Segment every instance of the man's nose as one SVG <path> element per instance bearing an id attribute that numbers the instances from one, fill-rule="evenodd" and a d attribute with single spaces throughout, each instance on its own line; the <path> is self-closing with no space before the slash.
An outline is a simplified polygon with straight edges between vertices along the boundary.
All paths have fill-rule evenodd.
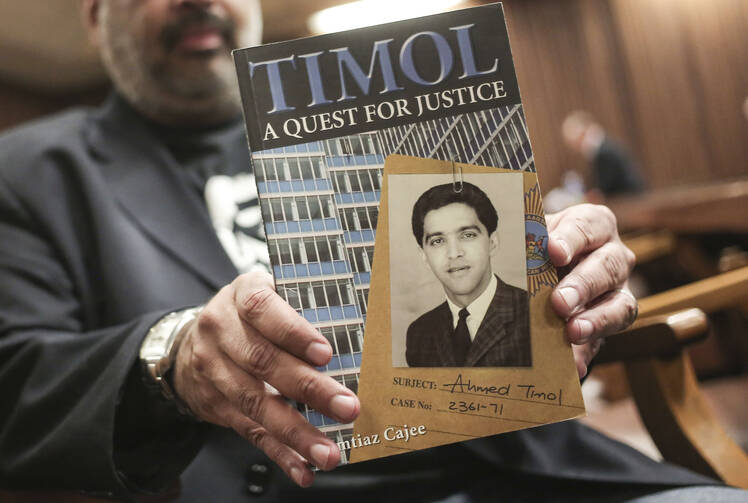
<path id="1" fill-rule="evenodd" d="M 463 254 L 463 249 L 460 240 L 456 239 L 448 239 L 447 242 L 447 251 L 449 259 L 453 259 L 461 257 Z"/>

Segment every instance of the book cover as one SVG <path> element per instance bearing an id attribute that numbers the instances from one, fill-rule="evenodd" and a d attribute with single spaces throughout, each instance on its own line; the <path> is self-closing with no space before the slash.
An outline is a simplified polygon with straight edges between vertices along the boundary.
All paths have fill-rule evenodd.
<path id="1" fill-rule="evenodd" d="M 234 51 L 254 172 L 276 291 L 327 338 L 333 348 L 333 359 L 321 370 L 358 394 L 362 412 L 354 424 L 339 424 L 300 402 L 297 410 L 340 446 L 344 464 L 551 423 L 583 415 L 584 406 L 571 349 L 563 336 L 563 322 L 553 313 L 548 299 L 558 277 L 547 255 L 547 232 L 535 167 L 501 5 L 495 4 L 365 28 Z"/>

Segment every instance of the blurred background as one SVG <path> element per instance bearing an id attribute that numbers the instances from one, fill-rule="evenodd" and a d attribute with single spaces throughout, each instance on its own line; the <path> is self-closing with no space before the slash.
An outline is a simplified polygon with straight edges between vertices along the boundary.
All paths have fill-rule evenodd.
<path id="1" fill-rule="evenodd" d="M 639 297 L 670 291 L 695 281 L 731 273 L 743 274 L 729 285 L 741 284 L 742 290 L 699 290 L 721 301 L 710 306 L 711 336 L 688 351 L 723 424 L 744 448 L 748 443 L 748 332 L 745 325 L 748 308 L 748 101 L 748 0 L 506 0 L 504 6 L 541 188 L 547 196 L 554 187 L 562 192 L 558 198 L 545 198 L 561 209 L 567 201 L 607 201 L 615 211 L 627 242 L 640 258 L 633 287 Z M 0 0 L 0 131 L 72 105 L 100 103 L 107 94 L 109 86 L 95 53 L 88 45 L 80 19 L 79 0 L 30 1 Z M 342 0 L 263 0 L 266 43 L 354 27 L 350 21 L 382 22 L 485 3 L 477 1 L 433 0 L 368 0 L 355 7 Z M 600 365 L 585 386 L 593 424 L 656 457 L 658 453 L 634 413 L 620 365 Z M 619 173 L 607 187 L 601 169 Z M 621 186 L 618 182 L 629 175 L 631 183 Z M 609 148 L 600 155 L 602 143 Z"/>
<path id="2" fill-rule="evenodd" d="M 516 66 L 542 189 L 559 186 L 564 169 L 584 170 L 585 160 L 566 147 L 559 132 L 563 119 L 573 110 L 585 109 L 633 154 L 650 189 L 726 178 L 748 173 L 748 122 L 741 108 L 748 95 L 748 1 L 739 0 L 511 0 L 504 2 Z M 50 2 L 0 0 L 0 130 L 75 103 L 98 103 L 106 93 L 107 83 L 95 53 L 89 48 L 78 14 L 79 0 L 57 0 Z M 265 41 L 270 42 L 313 34 L 309 18 L 324 8 L 345 3 L 340 0 L 264 0 Z M 380 0 L 376 12 L 405 17 L 482 3 L 438 0 L 396 2 L 403 7 L 389 8 Z M 337 18 L 333 13 L 320 28 L 332 31 L 348 28 L 349 19 L 374 20 L 370 12 L 345 12 Z"/>

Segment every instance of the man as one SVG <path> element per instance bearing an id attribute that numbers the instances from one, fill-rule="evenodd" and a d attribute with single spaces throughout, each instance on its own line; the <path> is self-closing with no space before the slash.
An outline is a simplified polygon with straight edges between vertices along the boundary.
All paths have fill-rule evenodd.
<path id="1" fill-rule="evenodd" d="M 328 342 L 275 294 L 268 274 L 239 275 L 216 235 L 201 193 L 209 177 L 243 172 L 249 164 L 230 48 L 259 42 L 259 7 L 257 1 L 85 0 L 83 7 L 90 34 L 118 91 L 100 111 L 66 113 L 36 128 L 24 129 L 6 137 L 2 148 L 3 184 L 3 303 L 2 326 L 3 396 L 32 403 L 3 413 L 3 485 L 69 487 L 123 495 L 129 489 L 160 490 L 171 485 L 209 435 L 205 421 L 233 429 L 265 451 L 300 485 L 308 485 L 313 477 L 306 460 L 325 470 L 338 465 L 338 447 L 287 405 L 279 393 L 304 402 L 345 423 L 354 419 L 360 406 L 354 394 L 332 379 L 315 372 L 312 366 L 326 363 L 332 353 Z M 180 309 L 205 303 L 220 288 L 220 293 L 204 307 L 197 323 L 192 323 L 179 344 L 158 347 L 158 341 L 173 342 L 170 330 L 188 321 L 195 311 Z M 172 366 L 170 375 L 144 375 L 143 366 L 159 349 Z M 169 386 L 175 392 L 181 409 L 193 412 L 203 424 L 179 413 L 158 391 Z M 74 452 L 79 462 L 73 474 L 57 466 Z M 217 469 L 206 456 L 207 472 Z M 242 481 L 246 467 L 236 467 Z"/>
<path id="2" fill-rule="evenodd" d="M 566 116 L 562 124 L 562 136 L 566 144 L 574 151 L 582 155 L 590 164 L 592 169 L 590 175 L 592 188 L 599 190 L 604 197 L 612 197 L 640 193 L 645 189 L 644 181 L 630 153 L 621 145 L 611 139 L 601 125 L 594 120 L 590 114 L 581 110 L 577 110 Z"/>
<path id="3" fill-rule="evenodd" d="M 506 284 L 491 271 L 491 257 L 499 247 L 497 211 L 485 193 L 475 185 L 464 181 L 459 193 L 451 183 L 432 187 L 421 195 L 414 205 L 412 216 L 412 228 L 422 256 L 443 287 L 447 298 L 445 302 L 416 319 L 408 328 L 406 346 L 406 359 L 410 367 L 467 366 L 531 366 L 528 297 L 526 291 Z"/>
<path id="4" fill-rule="evenodd" d="M 212 175 L 227 176 L 245 169 L 249 162 L 228 48 L 258 41 L 258 2 L 246 0 L 84 0 L 83 10 L 94 42 L 99 48 L 116 92 L 100 109 L 71 111 L 5 135 L 0 142 L 0 397 L 0 485 L 4 489 L 64 489 L 126 500 L 154 492 L 181 502 L 298 500 L 313 497 L 411 501 L 414 493 L 433 500 L 481 484 L 505 480 L 520 488 L 517 470 L 534 475 L 525 487 L 534 488 L 546 473 L 544 488 L 558 479 L 592 479 L 655 484 L 709 482 L 706 478 L 647 460 L 614 442 L 569 423 L 350 466 L 318 476 L 311 493 L 292 485 L 310 486 L 314 476 L 306 460 L 327 471 L 340 460 L 337 446 L 309 424 L 280 395 L 305 402 L 342 422 L 352 422 L 361 407 L 356 397 L 334 380 L 313 370 L 332 356 L 328 342 L 274 292 L 270 275 L 254 272 L 239 275 L 211 221 L 202 190 Z M 631 324 L 637 306 L 621 291 L 634 259 L 620 241 L 610 211 L 588 205 L 549 218 L 551 257 L 558 266 L 580 262 L 561 282 L 552 299 L 557 312 L 566 319 L 581 376 L 597 349 L 599 337 Z M 59 495 L 32 495 L 45 502 Z M 270 459 L 290 478 L 276 474 Z"/>

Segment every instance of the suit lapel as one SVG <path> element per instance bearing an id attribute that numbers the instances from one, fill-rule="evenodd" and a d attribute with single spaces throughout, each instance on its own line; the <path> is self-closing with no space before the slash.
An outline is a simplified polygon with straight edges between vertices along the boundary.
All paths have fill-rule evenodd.
<path id="1" fill-rule="evenodd" d="M 497 277 L 498 282 L 496 292 L 490 305 L 467 354 L 465 366 L 474 366 L 485 354 L 491 347 L 497 344 L 507 335 L 506 324 L 510 323 L 514 318 L 514 314 L 512 304 L 507 298 L 508 293 L 504 283 Z"/>
<path id="2" fill-rule="evenodd" d="M 438 314 L 440 318 L 439 323 L 435 324 L 435 328 L 438 328 L 438 332 L 436 335 L 436 351 L 441 361 L 440 366 L 449 367 L 457 366 L 454 356 L 453 341 L 452 314 L 446 301 L 438 308 Z"/>
<path id="3" fill-rule="evenodd" d="M 214 289 L 218 289 L 236 276 L 237 272 L 218 240 L 206 212 L 201 210 L 202 200 L 177 172 L 179 168 L 164 147 L 158 144 L 153 137 L 146 132 L 146 123 L 132 111 L 117 103 L 115 98 L 110 98 L 102 113 L 87 131 L 87 142 L 103 161 L 102 172 L 109 183 L 116 199 L 127 215 L 146 235 Z"/>

